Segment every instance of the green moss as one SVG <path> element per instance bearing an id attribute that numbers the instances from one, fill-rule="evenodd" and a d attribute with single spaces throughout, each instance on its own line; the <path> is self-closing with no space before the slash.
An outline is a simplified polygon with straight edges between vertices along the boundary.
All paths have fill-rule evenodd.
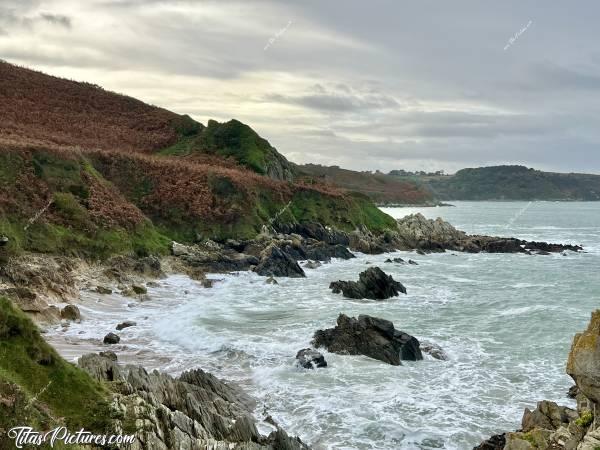
<path id="1" fill-rule="evenodd" d="M 575 420 L 575 423 L 579 426 L 585 428 L 592 424 L 594 417 L 591 411 L 584 411 L 580 416 L 580 417 Z"/>
<path id="2" fill-rule="evenodd" d="M 58 192 L 54 194 L 54 207 L 57 211 L 60 214 L 67 220 L 76 224 L 82 224 L 89 219 L 89 215 L 86 209 L 81 205 L 76 197 L 71 193 L 62 193 Z"/>
<path id="3" fill-rule="evenodd" d="M 0 153 L 0 184 L 7 184 L 14 183 L 21 172 L 24 166 L 24 162 L 22 158 L 18 155 L 13 153 Z"/>
<path id="4" fill-rule="evenodd" d="M 109 392 L 102 384 L 92 379 L 88 374 L 62 359 L 42 338 L 36 326 L 6 298 L 0 298 L 0 381 L 6 386 L 12 384 L 17 385 L 28 400 L 28 404 L 34 405 L 38 409 L 48 411 L 48 416 L 54 418 L 63 418 L 67 427 L 74 430 L 82 427 L 90 431 L 101 433 L 109 430 L 110 422 Z M 39 415 L 36 420 L 44 420 Z"/>

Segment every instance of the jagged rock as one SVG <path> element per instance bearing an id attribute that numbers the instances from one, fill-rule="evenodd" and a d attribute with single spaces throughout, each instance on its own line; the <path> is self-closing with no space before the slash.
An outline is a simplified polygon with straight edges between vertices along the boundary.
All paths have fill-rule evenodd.
<path id="1" fill-rule="evenodd" d="M 406 294 L 406 289 L 401 283 L 394 280 L 391 276 L 386 274 L 379 267 L 372 267 L 359 274 L 359 282 L 349 281 L 342 281 L 332 282 L 329 287 L 335 293 L 342 293 L 344 297 L 358 299 L 365 298 L 379 300 L 388 298 L 399 295 L 400 292 Z"/>
<path id="2" fill-rule="evenodd" d="M 583 395 L 596 403 L 600 403 L 600 310 L 597 310 L 592 313 L 590 321 L 586 330 L 575 335 L 568 358 L 566 371 L 573 379 Z"/>
<path id="3" fill-rule="evenodd" d="M 575 420 L 578 416 L 577 412 L 567 407 L 559 407 L 556 403 L 548 401 L 539 401 L 535 410 L 525 409 L 522 420 L 521 427 L 524 432 L 528 432 L 536 428 L 551 430 L 556 430 L 562 425 L 567 425 L 570 421 Z"/>
<path id="4" fill-rule="evenodd" d="M 258 274 L 264 276 L 290 277 L 294 278 L 305 277 L 304 271 L 294 259 L 275 245 L 273 243 L 262 252 L 259 264 L 255 267 L 254 271 Z"/>
<path id="5" fill-rule="evenodd" d="M 259 260 L 254 256 L 238 252 L 230 248 L 224 248 L 211 241 L 205 241 L 204 243 L 191 246 L 184 245 L 174 242 L 171 243 L 171 250 L 174 256 L 176 256 L 186 265 L 194 269 L 201 269 L 210 272 L 223 272 L 247 270 L 258 264 Z"/>
<path id="6" fill-rule="evenodd" d="M 111 332 L 104 336 L 103 343 L 106 344 L 118 344 L 120 341 L 120 337 L 117 335 Z"/>
<path id="7" fill-rule="evenodd" d="M 81 317 L 80 311 L 78 307 L 74 305 L 67 305 L 61 310 L 60 314 L 61 318 L 72 321 L 78 321 L 82 318 Z"/>
<path id="8" fill-rule="evenodd" d="M 415 261 L 411 259 L 409 259 L 408 262 L 408 264 L 413 265 L 417 265 L 419 264 Z"/>
<path id="9" fill-rule="evenodd" d="M 125 321 L 121 323 L 120 323 L 116 326 L 116 330 L 120 330 L 119 331 L 126 328 L 135 326 L 138 324 L 134 321 Z"/>
<path id="10" fill-rule="evenodd" d="M 96 290 L 97 293 L 105 295 L 109 295 L 112 294 L 112 289 L 105 287 L 101 286 L 97 286 L 95 290 Z"/>
<path id="11" fill-rule="evenodd" d="M 394 365 L 401 365 L 401 360 L 409 360 L 414 361 L 423 359 L 418 340 L 404 332 L 395 329 L 392 322 L 382 319 L 364 315 L 360 315 L 357 319 L 340 314 L 337 320 L 337 326 L 331 329 L 319 330 L 314 334 L 313 343 L 314 347 L 324 347 L 333 353 L 357 355 L 361 354 Z"/>
<path id="12" fill-rule="evenodd" d="M 327 367 L 327 363 L 323 355 L 319 352 L 311 348 L 306 348 L 299 351 L 296 356 L 297 364 L 302 367 L 308 369 Z"/>
<path id="13" fill-rule="evenodd" d="M 147 257 L 143 257 L 138 259 L 134 264 L 133 270 L 138 273 L 148 276 L 159 277 L 163 277 L 164 275 L 161 265 L 160 259 L 155 256 L 149 256 Z"/>
<path id="14" fill-rule="evenodd" d="M 104 355 L 84 355 L 79 361 L 79 366 L 99 380 L 110 381 L 115 391 L 112 404 L 118 427 L 123 427 L 123 420 L 135 424 L 135 443 L 130 448 L 134 450 L 156 449 L 269 450 L 303 450 L 308 449 L 299 439 L 290 437 L 281 428 L 267 436 L 263 436 L 258 432 L 252 413 L 256 402 L 238 389 L 201 370 L 192 370 L 184 373 L 177 379 L 157 371 L 149 373 L 140 366 L 120 366 L 106 351 Z"/>
<path id="15" fill-rule="evenodd" d="M 444 350 L 438 345 L 434 343 L 426 341 L 420 341 L 420 349 L 422 353 L 428 354 L 434 358 L 440 360 L 449 360 L 448 356 Z"/>
<path id="16" fill-rule="evenodd" d="M 318 261 L 307 261 L 304 265 L 305 268 L 312 269 L 316 269 L 320 267 L 321 267 L 322 264 Z"/>

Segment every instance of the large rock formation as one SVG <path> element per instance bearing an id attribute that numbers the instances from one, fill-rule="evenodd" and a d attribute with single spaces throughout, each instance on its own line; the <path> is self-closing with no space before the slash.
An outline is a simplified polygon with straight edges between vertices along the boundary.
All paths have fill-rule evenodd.
<path id="1" fill-rule="evenodd" d="M 414 361 L 423 359 L 418 340 L 411 335 L 395 329 L 393 323 L 386 320 L 365 315 L 359 315 L 358 319 L 340 314 L 337 320 L 337 326 L 331 329 L 319 330 L 314 334 L 313 343 L 314 347 L 324 347 L 334 353 L 356 355 L 364 355 L 394 365 L 401 365 L 401 360 L 407 360 Z"/>
<path id="2" fill-rule="evenodd" d="M 79 366 L 95 378 L 109 383 L 115 391 L 112 407 L 115 412 L 116 427 L 122 429 L 124 433 L 135 433 L 136 441 L 130 448 L 134 450 L 151 449 L 205 449 L 226 450 L 230 449 L 247 450 L 294 450 L 309 449 L 299 439 L 290 437 L 280 428 L 265 437 L 259 433 L 252 412 L 255 405 L 253 400 L 238 389 L 199 369 L 185 372 L 178 378 L 154 371 L 150 373 L 138 366 L 120 366 L 111 352 L 101 354 L 84 355 L 79 361 Z"/>
<path id="3" fill-rule="evenodd" d="M 391 297 L 398 296 L 400 292 L 406 294 L 406 288 L 399 282 L 394 280 L 391 276 L 386 274 L 378 267 L 372 267 L 359 274 L 359 282 L 349 281 L 341 281 L 331 282 L 330 287 L 334 293 L 342 293 L 344 297 L 356 299 L 360 299 L 365 298 L 377 300 L 387 299 Z"/>
<path id="4" fill-rule="evenodd" d="M 566 368 L 567 372 L 573 379 L 578 387 L 580 392 L 596 403 L 600 403 L 600 309 L 592 313 L 591 319 L 586 330 L 575 335 L 569 355 Z"/>
<path id="5" fill-rule="evenodd" d="M 531 242 L 514 238 L 499 237 L 476 235 L 468 235 L 464 232 L 459 230 L 440 218 L 434 220 L 425 218 L 422 214 L 418 213 L 397 220 L 398 226 L 397 238 L 398 242 L 398 248 L 407 250 L 416 249 L 432 252 L 442 252 L 446 250 L 462 251 L 475 253 L 479 252 L 500 253 L 515 253 L 519 252 L 526 253 L 537 252 L 541 254 L 548 252 L 561 252 L 565 250 L 577 251 L 582 250 L 581 246 L 565 244 L 554 244 L 542 242 Z"/>

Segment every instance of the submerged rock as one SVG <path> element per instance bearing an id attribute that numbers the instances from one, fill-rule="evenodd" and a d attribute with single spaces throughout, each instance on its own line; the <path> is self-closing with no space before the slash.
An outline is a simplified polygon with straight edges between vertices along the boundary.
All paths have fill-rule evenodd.
<path id="1" fill-rule="evenodd" d="M 114 333 L 111 332 L 104 336 L 103 343 L 106 344 L 118 344 L 120 341 L 120 337 Z"/>
<path id="2" fill-rule="evenodd" d="M 278 283 L 278 281 L 273 277 L 271 276 L 267 278 L 265 282 L 267 283 L 265 284 L 270 284 L 277 285 Z"/>
<path id="3" fill-rule="evenodd" d="M 308 369 L 327 367 L 327 363 L 324 357 L 321 353 L 314 349 L 310 348 L 306 348 L 299 351 L 296 356 L 297 364 L 302 367 Z"/>
<path id="4" fill-rule="evenodd" d="M 262 252 L 259 264 L 256 266 L 254 270 L 257 274 L 265 276 L 290 277 L 294 278 L 305 277 L 305 273 L 304 272 L 295 259 L 294 259 L 288 254 L 281 250 L 278 246 L 272 244 Z"/>
<path id="5" fill-rule="evenodd" d="M 319 330 L 314 334 L 313 343 L 314 347 L 324 347 L 333 353 L 356 355 L 363 355 L 394 365 L 401 365 L 401 360 L 417 361 L 423 359 L 418 340 L 411 335 L 395 329 L 393 323 L 386 320 L 365 315 L 360 315 L 358 319 L 340 314 L 337 320 L 337 326 L 331 329 Z"/>
<path id="6" fill-rule="evenodd" d="M 344 297 L 358 299 L 365 298 L 379 300 L 386 299 L 391 297 L 398 296 L 400 292 L 406 294 L 406 288 L 399 282 L 394 280 L 391 276 L 386 274 L 378 267 L 372 267 L 359 274 L 359 282 L 349 281 L 343 281 L 331 282 L 329 288 L 335 293 L 342 293 Z"/>
<path id="7" fill-rule="evenodd" d="M 113 293 L 112 289 L 102 286 L 97 286 L 95 290 L 98 293 L 104 295 L 109 295 Z"/>
<path id="8" fill-rule="evenodd" d="M 135 326 L 138 324 L 134 321 L 125 321 L 121 323 L 120 323 L 116 326 L 116 330 L 120 330 L 119 331 L 126 328 Z"/>
<path id="9" fill-rule="evenodd" d="M 420 350 L 424 353 L 428 354 L 434 358 L 440 360 L 448 360 L 449 358 L 445 351 L 438 345 L 434 343 L 426 341 L 420 341 Z"/>
<path id="10" fill-rule="evenodd" d="M 307 261 L 304 265 L 305 268 L 312 269 L 316 269 L 320 267 L 321 267 L 322 264 L 318 261 Z"/>

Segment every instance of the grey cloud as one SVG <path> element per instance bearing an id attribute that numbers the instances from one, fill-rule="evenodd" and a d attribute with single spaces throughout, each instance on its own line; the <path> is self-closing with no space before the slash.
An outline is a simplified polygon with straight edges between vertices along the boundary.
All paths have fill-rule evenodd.
<path id="1" fill-rule="evenodd" d="M 41 13 L 40 18 L 49 23 L 56 25 L 62 26 L 66 28 L 71 28 L 72 22 L 71 18 L 65 15 L 57 14 L 45 13 Z"/>

